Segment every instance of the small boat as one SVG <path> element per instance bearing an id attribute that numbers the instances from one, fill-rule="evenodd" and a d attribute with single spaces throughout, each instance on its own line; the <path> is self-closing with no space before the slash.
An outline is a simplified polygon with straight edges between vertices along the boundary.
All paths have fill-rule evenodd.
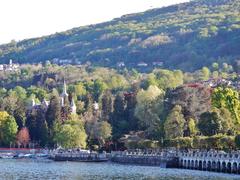
<path id="1" fill-rule="evenodd" d="M 0 158 L 3 159 L 12 159 L 14 157 L 13 153 L 2 153 L 1 155 L 0 153 Z"/>

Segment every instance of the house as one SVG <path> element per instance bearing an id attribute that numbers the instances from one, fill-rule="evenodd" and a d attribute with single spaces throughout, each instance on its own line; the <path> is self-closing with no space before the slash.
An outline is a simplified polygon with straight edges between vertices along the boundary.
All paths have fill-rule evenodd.
<path id="1" fill-rule="evenodd" d="M 140 62 L 136 65 L 139 67 L 147 67 L 148 65 L 148 64 L 144 62 Z"/>
<path id="2" fill-rule="evenodd" d="M 9 61 L 9 64 L 1 64 L 0 67 L 0 71 L 18 71 L 20 66 L 18 65 L 20 64 L 14 64 L 11 58 Z"/>
<path id="3" fill-rule="evenodd" d="M 151 65 L 156 66 L 163 66 L 163 62 L 159 61 L 156 61 L 151 63 L 153 64 Z"/>
<path id="4" fill-rule="evenodd" d="M 120 68 L 125 67 L 125 63 L 123 62 L 118 62 L 117 64 L 117 68 L 118 67 Z"/>

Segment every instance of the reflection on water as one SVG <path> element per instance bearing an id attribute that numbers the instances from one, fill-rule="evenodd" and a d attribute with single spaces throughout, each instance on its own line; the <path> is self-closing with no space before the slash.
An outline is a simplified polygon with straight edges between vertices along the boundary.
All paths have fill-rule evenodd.
<path id="1" fill-rule="evenodd" d="M 204 179 L 209 180 L 240 179 L 240 176 L 236 175 L 222 174 L 206 172 L 198 171 L 187 170 L 173 169 L 162 169 L 158 167 L 135 166 L 127 165 L 123 165 L 108 163 L 90 163 L 68 162 L 39 161 L 27 160 L 0 160 L 0 179 L 60 179 L 73 180 L 71 179 L 83 180 L 87 179 L 92 180 L 123 179 L 140 180 L 156 180 L 154 179 L 161 180 L 173 180 L 180 179 L 195 180 L 199 179 L 204 180 Z"/>

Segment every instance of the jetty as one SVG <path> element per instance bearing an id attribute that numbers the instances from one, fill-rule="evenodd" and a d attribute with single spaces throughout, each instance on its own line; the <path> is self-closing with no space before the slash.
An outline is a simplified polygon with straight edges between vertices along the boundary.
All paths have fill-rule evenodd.
<path id="1" fill-rule="evenodd" d="M 178 157 L 179 157 L 179 168 L 192 169 L 206 171 L 210 171 L 227 173 L 231 173 L 240 174 L 240 153 L 239 151 L 235 151 L 228 153 L 227 153 L 223 151 L 217 151 L 211 150 L 213 151 L 192 151 L 179 153 Z"/>
<path id="2" fill-rule="evenodd" d="M 169 152 L 157 152 L 159 153 L 151 152 L 131 151 L 125 151 L 123 152 L 112 152 L 111 155 L 111 161 L 113 162 L 125 164 L 147 165 L 150 166 L 158 166 L 162 168 L 177 168 L 178 166 L 178 158 L 176 155 Z"/>
<path id="3" fill-rule="evenodd" d="M 91 152 L 88 150 L 68 150 L 64 151 L 54 151 L 50 153 L 49 159 L 51 159 L 55 161 L 68 161 L 85 162 L 105 162 L 109 160 L 109 159 L 106 153 L 104 151 L 103 153 Z"/>

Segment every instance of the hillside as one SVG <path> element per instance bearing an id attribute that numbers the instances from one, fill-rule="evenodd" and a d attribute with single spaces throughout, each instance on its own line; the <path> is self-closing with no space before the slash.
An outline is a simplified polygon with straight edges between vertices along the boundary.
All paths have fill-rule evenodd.
<path id="1" fill-rule="evenodd" d="M 70 59 L 74 62 L 84 62 L 89 61 L 95 64 L 103 66 L 115 66 L 117 62 L 124 61 L 127 66 L 133 66 L 139 62 L 145 62 L 149 64 L 153 62 L 159 61 L 163 62 L 165 68 L 179 68 L 185 70 L 194 70 L 204 66 L 208 66 L 214 62 L 225 62 L 234 63 L 240 56 L 240 0 L 198 0 L 190 2 L 158 9 L 154 9 L 141 13 L 126 15 L 108 22 L 104 23 L 76 28 L 63 32 L 43 37 L 14 42 L 0 46 L 0 62 L 6 62 L 11 58 L 20 63 L 29 63 L 42 62 L 56 58 L 61 59 Z"/>

